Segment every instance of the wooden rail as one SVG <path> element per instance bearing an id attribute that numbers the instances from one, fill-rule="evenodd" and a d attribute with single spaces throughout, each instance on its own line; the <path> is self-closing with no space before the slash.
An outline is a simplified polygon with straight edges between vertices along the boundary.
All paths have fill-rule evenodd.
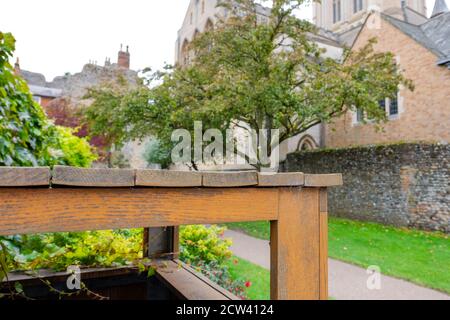
<path id="1" fill-rule="evenodd" d="M 302 173 L 270 174 L 259 174 L 255 172 L 207 173 L 141 170 L 84 169 L 57 166 L 52 171 L 48 168 L 0 168 L 0 235 L 6 235 L 114 229 L 121 228 L 153 228 L 158 232 L 170 230 L 166 236 L 171 238 L 156 248 L 149 248 L 150 253 L 177 252 L 177 226 L 192 224 L 206 224 L 271 220 L 271 299 L 327 299 L 327 187 L 342 185 L 341 174 L 321 175 L 306 175 Z"/>

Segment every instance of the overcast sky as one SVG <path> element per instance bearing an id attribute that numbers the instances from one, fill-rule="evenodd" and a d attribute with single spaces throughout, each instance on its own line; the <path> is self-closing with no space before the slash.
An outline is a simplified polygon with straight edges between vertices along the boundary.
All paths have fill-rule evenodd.
<path id="1" fill-rule="evenodd" d="M 13 33 L 17 41 L 16 56 L 20 57 L 20 64 L 22 69 L 43 73 L 50 80 L 67 72 L 76 73 L 90 60 L 96 61 L 102 66 L 106 57 L 110 57 L 112 62 L 116 61 L 120 44 L 129 45 L 131 53 L 131 68 L 138 70 L 147 67 L 160 68 L 164 62 L 173 63 L 174 55 L 174 48 L 177 32 L 181 25 L 189 0 L 24 0 L 2 0 L 2 14 L 0 18 L 0 31 Z M 311 8 L 305 8 L 301 16 L 312 18 Z M 428 0 L 429 11 L 434 4 L 434 0 Z"/>

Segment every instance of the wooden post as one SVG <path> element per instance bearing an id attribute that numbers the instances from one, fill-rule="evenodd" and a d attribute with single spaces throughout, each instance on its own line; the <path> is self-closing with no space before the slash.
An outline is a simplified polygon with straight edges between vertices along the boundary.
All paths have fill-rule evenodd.
<path id="1" fill-rule="evenodd" d="M 177 259 L 179 251 L 179 227 L 155 227 L 153 228 L 148 228 L 144 229 L 144 236 L 147 241 L 147 243 L 144 242 L 144 257 L 157 258 Z"/>
<path id="2" fill-rule="evenodd" d="M 319 300 L 321 296 L 321 274 L 324 270 L 320 268 L 320 237 L 319 188 L 279 188 L 279 220 L 271 222 L 271 300 Z"/>
<path id="3" fill-rule="evenodd" d="M 320 191 L 320 300 L 329 300 L 328 285 L 328 192 L 326 188 L 321 188 Z"/>

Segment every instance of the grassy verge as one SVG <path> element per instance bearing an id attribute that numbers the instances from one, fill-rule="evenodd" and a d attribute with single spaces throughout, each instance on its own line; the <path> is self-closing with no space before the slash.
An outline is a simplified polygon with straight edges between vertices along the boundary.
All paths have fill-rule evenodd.
<path id="1" fill-rule="evenodd" d="M 270 272 L 267 270 L 261 267 L 239 258 L 232 258 L 227 264 L 232 278 L 235 280 L 242 280 L 246 282 L 249 282 L 250 286 L 246 290 L 247 297 L 251 300 L 270 300 Z"/>
<path id="2" fill-rule="evenodd" d="M 329 226 L 329 253 L 330 257 L 364 267 L 375 265 L 379 266 L 384 274 L 408 280 L 424 286 L 450 293 L 450 273 L 448 269 L 450 265 L 450 238 L 446 235 L 399 228 L 389 227 L 373 223 L 367 223 L 331 218 Z M 229 225 L 229 228 L 243 231 L 253 236 L 263 239 L 269 239 L 269 222 L 259 222 L 257 223 L 242 223 Z"/>

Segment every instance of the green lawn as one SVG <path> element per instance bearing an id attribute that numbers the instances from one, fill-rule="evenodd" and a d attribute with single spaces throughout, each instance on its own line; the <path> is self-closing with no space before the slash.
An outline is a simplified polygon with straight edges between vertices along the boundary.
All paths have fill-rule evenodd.
<path id="1" fill-rule="evenodd" d="M 236 280 L 242 280 L 246 282 L 249 281 L 251 285 L 246 290 L 247 297 L 251 300 L 270 300 L 270 273 L 268 270 L 251 263 L 245 260 L 238 258 L 231 258 L 228 263 L 229 270 L 232 278 Z"/>
<path id="2" fill-rule="evenodd" d="M 373 223 L 367 223 L 331 218 L 329 226 L 329 253 L 330 257 L 365 267 L 376 265 L 380 267 L 383 273 L 414 282 L 418 284 L 450 293 L 450 237 L 439 233 L 433 233 L 389 227 Z M 241 223 L 228 225 L 229 229 L 241 230 L 253 236 L 263 239 L 269 239 L 269 222 L 259 222 L 257 223 Z"/>

